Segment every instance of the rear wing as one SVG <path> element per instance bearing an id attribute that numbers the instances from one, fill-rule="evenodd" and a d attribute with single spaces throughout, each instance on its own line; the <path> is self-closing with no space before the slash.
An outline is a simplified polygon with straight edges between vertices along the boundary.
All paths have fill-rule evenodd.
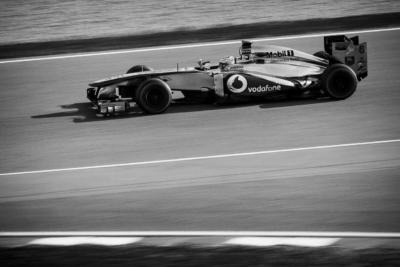
<path id="1" fill-rule="evenodd" d="M 324 45 L 325 51 L 353 69 L 356 74 L 358 79 L 360 80 L 368 76 L 367 51 L 367 42 L 359 43 L 359 37 L 357 36 L 350 38 L 344 35 L 337 35 L 335 36 L 328 36 L 324 37 Z"/>

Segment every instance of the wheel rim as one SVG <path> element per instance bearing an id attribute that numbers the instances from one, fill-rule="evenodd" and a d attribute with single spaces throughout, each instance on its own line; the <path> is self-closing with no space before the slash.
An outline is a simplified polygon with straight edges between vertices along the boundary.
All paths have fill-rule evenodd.
<path id="1" fill-rule="evenodd" d="M 346 72 L 340 71 L 338 71 L 332 76 L 331 81 L 331 93 L 337 97 L 345 97 L 350 94 L 351 94 L 354 89 L 354 84 L 353 77 Z"/>
<path id="2" fill-rule="evenodd" d="M 149 88 L 145 95 L 145 98 L 146 102 L 151 108 L 162 109 L 167 101 L 168 100 L 166 95 L 164 94 L 162 90 L 160 90 L 157 86 L 153 86 Z"/>

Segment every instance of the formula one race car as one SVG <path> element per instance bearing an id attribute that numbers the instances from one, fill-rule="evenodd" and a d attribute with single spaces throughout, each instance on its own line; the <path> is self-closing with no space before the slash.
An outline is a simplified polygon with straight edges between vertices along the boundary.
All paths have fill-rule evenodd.
<path id="1" fill-rule="evenodd" d="M 146 113 L 155 114 L 164 112 L 172 103 L 172 91 L 180 91 L 186 99 L 205 99 L 198 96 L 207 95 L 207 99 L 223 102 L 235 98 L 263 98 L 274 95 L 309 95 L 317 97 L 326 96 L 335 99 L 345 99 L 352 95 L 356 89 L 357 83 L 367 76 L 367 43 L 359 43 L 358 35 L 352 38 L 341 35 L 324 37 L 324 51 L 317 52 L 313 55 L 289 48 L 271 45 L 265 46 L 254 46 L 252 42 L 242 40 L 242 45 L 239 50 L 239 57 L 232 56 L 223 58 L 216 64 L 200 60 L 198 67 L 184 68 L 176 68 L 168 70 L 153 70 L 143 65 L 137 65 L 130 68 L 126 74 L 90 83 L 87 92 L 87 97 L 93 104 L 98 113 L 105 115 L 128 112 L 135 103 Z"/>

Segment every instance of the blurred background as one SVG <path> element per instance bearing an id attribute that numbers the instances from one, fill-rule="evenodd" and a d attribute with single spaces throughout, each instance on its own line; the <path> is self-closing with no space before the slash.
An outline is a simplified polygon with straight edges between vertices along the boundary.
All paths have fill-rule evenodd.
<path id="1" fill-rule="evenodd" d="M 125 0 L 114 1 L 96 0 L 39 0 L 35 1 L 15 0 L 1 0 L 2 6 L 0 10 L 0 44 L 57 40 L 130 35 L 165 31 L 198 29 L 214 27 L 225 25 L 236 25 L 272 21 L 284 21 L 301 20 L 315 18 L 331 18 L 358 15 L 384 13 L 400 11 L 400 1 L 396 0 L 306 0 L 302 1 L 294 0 L 251 0 L 247 1 L 237 0 L 199 0 L 195 1 L 181 0 L 168 1 L 158 0 L 137 1 Z"/>

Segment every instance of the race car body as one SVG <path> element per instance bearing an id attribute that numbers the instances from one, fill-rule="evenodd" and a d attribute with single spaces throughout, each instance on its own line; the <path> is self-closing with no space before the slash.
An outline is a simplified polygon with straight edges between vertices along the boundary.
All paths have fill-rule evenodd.
<path id="1" fill-rule="evenodd" d="M 87 96 L 99 114 L 108 114 L 129 112 L 132 103 L 136 103 L 144 112 L 152 114 L 162 113 L 169 107 L 172 101 L 172 91 L 179 91 L 189 100 L 201 95 L 207 95 L 207 99 L 215 101 L 227 100 L 233 98 L 261 98 L 273 95 L 299 95 L 306 94 L 314 96 L 326 96 L 336 99 L 345 99 L 353 94 L 359 81 L 367 76 L 367 47 L 366 43 L 359 44 L 358 37 L 349 38 L 343 35 L 339 36 L 329 36 L 324 38 L 325 50 L 318 52 L 313 55 L 290 48 L 272 45 L 264 46 L 254 46 L 252 42 L 242 40 L 242 45 L 239 50 L 239 57 L 230 56 L 223 58 L 216 64 L 200 60 L 198 66 L 186 68 L 175 68 L 164 70 L 154 70 L 142 65 L 134 66 L 125 74 L 92 82 L 87 90 Z"/>

